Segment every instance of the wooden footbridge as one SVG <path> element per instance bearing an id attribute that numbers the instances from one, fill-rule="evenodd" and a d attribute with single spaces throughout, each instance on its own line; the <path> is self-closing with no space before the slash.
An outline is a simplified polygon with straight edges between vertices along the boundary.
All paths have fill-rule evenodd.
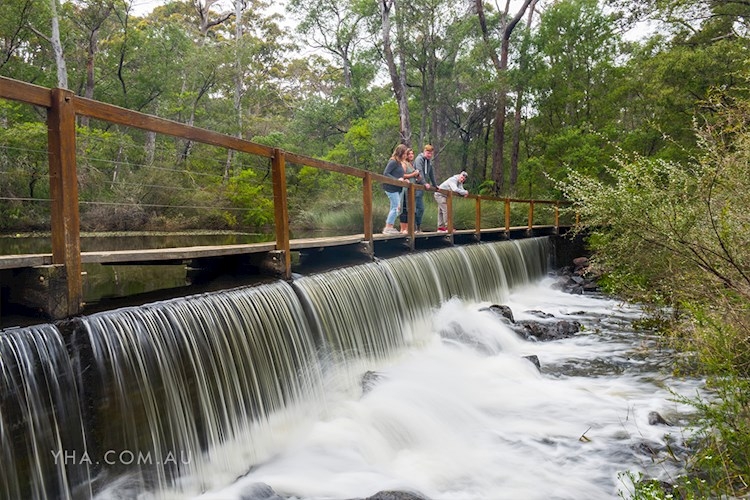
<path id="1" fill-rule="evenodd" d="M 51 254 L 0 255 L 0 283 L 12 281 L 12 287 L 28 287 L 34 293 L 22 294 L 29 305 L 53 320 L 83 313 L 83 263 L 148 265 L 146 264 L 185 262 L 193 263 L 239 256 L 253 262 L 260 271 L 286 278 L 292 277 L 292 252 L 353 251 L 371 259 L 377 256 L 456 244 L 564 233 L 568 226 L 560 226 L 560 208 L 565 202 L 554 200 L 530 200 L 469 195 L 475 206 L 474 228 L 454 228 L 453 206 L 455 198 L 448 192 L 449 223 L 447 233 L 415 231 L 414 216 L 415 194 L 422 186 L 397 181 L 379 174 L 288 152 L 256 143 L 80 97 L 67 90 L 46 88 L 0 77 L 0 97 L 44 108 L 47 118 L 51 216 Z M 77 117 L 88 117 L 124 127 L 130 127 L 270 159 L 274 205 L 274 241 L 251 244 L 89 252 L 81 252 L 76 139 Z M 361 233 L 335 237 L 290 239 L 286 167 L 288 163 L 337 173 L 362 179 L 363 226 Z M 373 221 L 373 190 L 378 191 L 378 183 L 387 183 L 408 188 L 408 234 L 381 234 Z M 511 225 L 512 211 L 520 205 L 526 205 L 526 219 L 523 224 Z M 482 211 L 496 213 L 499 224 L 482 228 Z"/>

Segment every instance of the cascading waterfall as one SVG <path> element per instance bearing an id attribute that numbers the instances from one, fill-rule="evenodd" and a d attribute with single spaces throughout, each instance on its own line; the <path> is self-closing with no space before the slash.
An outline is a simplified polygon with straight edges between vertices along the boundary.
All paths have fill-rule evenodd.
<path id="1" fill-rule="evenodd" d="M 87 334 L 95 369 L 90 391 L 96 407 L 98 436 L 91 440 L 99 445 L 95 455 L 102 457 L 109 453 L 115 473 L 125 475 L 132 471 L 131 454 L 148 454 L 137 471 L 135 488 L 164 489 L 180 478 L 192 478 L 199 483 L 188 487 L 201 489 L 218 474 L 240 475 L 250 463 L 263 459 L 268 452 L 266 418 L 283 412 L 313 394 L 319 383 L 315 350 L 305 316 L 289 285 L 280 282 L 249 289 L 245 288 L 98 314 L 83 319 L 82 325 Z M 227 449 L 243 442 L 245 464 L 227 460 Z"/>
<path id="2" fill-rule="evenodd" d="M 73 489 L 78 485 L 87 483 L 89 479 L 87 468 L 70 466 L 64 454 L 68 451 L 86 449 L 81 411 L 77 391 L 76 374 L 59 332 L 53 325 L 41 325 L 23 329 L 12 329 L 0 333 L 0 498 L 8 499 L 25 498 L 73 498 Z"/>
<path id="3" fill-rule="evenodd" d="M 324 402 L 322 382 L 328 367 L 347 364 L 352 360 L 382 361 L 426 339 L 418 337 L 439 305 L 454 297 L 502 302 L 511 288 L 541 277 L 546 272 L 550 245 L 545 237 L 460 247 L 410 255 L 297 279 L 291 284 L 280 282 L 188 297 L 81 317 L 57 326 L 49 325 L 0 332 L 1 386 L 0 440 L 3 446 L 0 491 L 1 498 L 84 498 L 113 486 L 129 491 L 181 491 L 192 494 L 233 480 L 274 453 L 303 413 L 317 410 Z"/>

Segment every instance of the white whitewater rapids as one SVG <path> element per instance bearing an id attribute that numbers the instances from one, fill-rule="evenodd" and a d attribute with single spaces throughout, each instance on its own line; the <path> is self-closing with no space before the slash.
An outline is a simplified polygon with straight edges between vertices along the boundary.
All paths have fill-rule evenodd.
<path id="1" fill-rule="evenodd" d="M 385 490 L 411 492 L 432 500 L 605 499 L 627 496 L 633 474 L 669 481 L 681 473 L 690 407 L 674 402 L 678 395 L 690 397 L 703 390 L 703 381 L 672 377 L 673 354 L 658 349 L 655 336 L 633 330 L 632 322 L 642 316 L 637 308 L 600 297 L 556 292 L 546 274 L 552 246 L 546 237 L 438 249 L 276 282 L 184 297 L 73 318 L 67 322 L 0 331 L 0 498 L 61 499 L 340 500 L 363 499 Z M 530 342 L 512 330 L 507 320 L 486 309 L 491 304 L 509 305 L 517 321 L 579 321 L 584 330 L 569 338 L 548 342 Z M 654 411 L 669 423 L 650 425 Z M 363 375 L 372 383 L 363 391 Z M 537 357 L 541 370 L 528 358 Z"/>
<path id="2" fill-rule="evenodd" d="M 604 298 L 566 294 L 552 289 L 548 280 L 513 291 L 505 303 L 511 307 L 516 320 L 542 321 L 575 320 L 583 323 L 583 331 L 572 338 L 550 342 L 529 342 L 517 335 L 494 313 L 479 310 L 489 303 L 467 303 L 454 298 L 435 310 L 425 344 L 377 366 L 361 366 L 379 374 L 372 388 L 363 394 L 359 376 L 329 373 L 324 398 L 305 423 L 286 429 L 285 447 L 230 486 L 215 489 L 199 497 L 204 500 L 248 498 L 260 482 L 273 488 L 280 497 L 315 500 L 364 498 L 383 490 L 413 491 L 433 500 L 570 499 L 608 499 L 626 495 L 632 485 L 625 472 L 669 480 L 680 473 L 681 465 L 664 450 L 681 445 L 686 437 L 681 427 L 691 409 L 675 402 L 673 393 L 693 397 L 702 381 L 670 378 L 668 354 L 655 349 L 653 338 L 634 331 L 630 322 L 642 316 L 637 308 Z M 673 425 L 649 425 L 648 415 L 655 410 Z M 460 342 L 439 334 L 454 330 L 455 322 L 465 333 Z M 536 355 L 541 365 L 541 372 L 525 356 Z M 533 310 L 555 315 L 543 320 Z M 663 450 L 656 457 L 646 450 Z"/>

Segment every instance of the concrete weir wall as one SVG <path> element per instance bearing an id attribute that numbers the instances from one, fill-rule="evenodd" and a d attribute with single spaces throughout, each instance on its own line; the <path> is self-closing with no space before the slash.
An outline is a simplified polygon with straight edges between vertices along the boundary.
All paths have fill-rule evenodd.
<path id="1" fill-rule="evenodd" d="M 574 236 L 570 235 L 554 235 L 549 237 L 552 244 L 552 268 L 559 269 L 564 267 L 573 265 L 573 259 L 584 256 L 589 256 L 590 252 L 586 243 L 586 235 L 583 233 L 579 233 Z"/>
<path id="2" fill-rule="evenodd" d="M 247 256 L 228 256 L 199 260 L 192 260 L 182 264 L 185 276 L 178 280 L 178 270 L 170 271 L 169 281 L 163 273 L 158 284 L 135 282 L 131 290 L 139 290 L 137 295 L 113 295 L 103 287 L 99 298 L 95 288 L 86 287 L 86 313 L 157 300 L 194 294 L 209 290 L 245 285 L 279 278 L 278 273 L 250 261 L 262 255 L 251 254 Z M 19 269 L 0 270 L 0 328 L 38 323 L 44 321 L 65 319 L 66 285 L 64 265 L 50 265 Z M 388 258 L 416 251 L 406 246 L 403 240 L 378 241 L 377 252 L 363 255 L 360 246 L 333 246 L 306 253 L 301 252 L 296 275 L 304 275 L 369 262 L 376 258 Z M 574 258 L 588 255 L 583 234 L 546 234 L 550 242 L 550 265 L 556 269 L 571 266 Z M 446 236 L 420 241 L 421 251 L 429 251 L 454 246 L 481 244 L 469 235 Z M 119 280 L 117 290 L 124 290 L 126 281 L 152 274 L 150 264 L 141 263 L 141 271 L 126 271 L 134 266 L 117 266 L 112 274 Z M 508 235 L 496 235 L 495 241 L 528 237 L 521 231 Z M 112 277 L 106 273 L 101 276 L 88 275 L 84 278 L 96 284 Z"/>

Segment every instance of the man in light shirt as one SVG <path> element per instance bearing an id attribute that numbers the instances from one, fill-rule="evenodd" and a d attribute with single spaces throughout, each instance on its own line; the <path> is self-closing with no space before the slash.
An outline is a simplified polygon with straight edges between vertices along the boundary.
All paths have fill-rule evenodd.
<path id="1" fill-rule="evenodd" d="M 460 173 L 452 176 L 439 185 L 439 189 L 452 191 L 464 197 L 468 196 L 469 192 L 463 187 L 463 183 L 467 181 L 468 175 L 464 170 Z M 438 232 L 447 232 L 448 215 L 447 196 L 438 191 L 433 195 L 438 205 L 438 219 L 437 223 L 438 227 Z"/>

